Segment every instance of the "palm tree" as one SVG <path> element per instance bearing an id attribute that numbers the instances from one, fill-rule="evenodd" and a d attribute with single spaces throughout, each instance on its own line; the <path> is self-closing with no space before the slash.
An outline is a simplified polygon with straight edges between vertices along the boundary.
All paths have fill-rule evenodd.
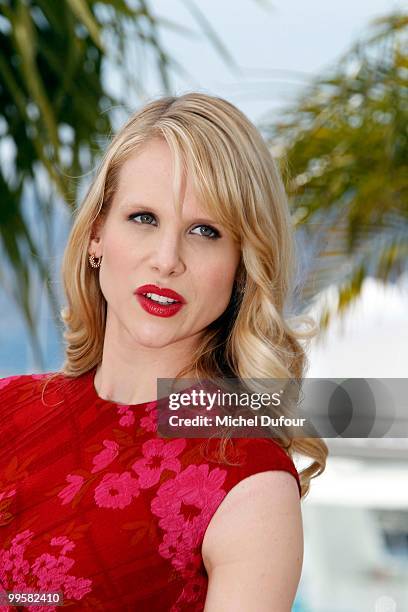
<path id="1" fill-rule="evenodd" d="M 322 291 L 333 284 L 336 288 L 337 305 L 333 310 L 327 303 L 321 313 L 320 326 L 325 329 L 334 315 L 342 315 L 359 295 L 364 279 L 370 276 L 385 282 L 396 282 L 408 268 L 408 188 L 407 171 L 408 149 L 408 69 L 407 36 L 408 16 L 401 14 L 393 14 L 373 22 L 366 37 L 355 44 L 324 77 L 316 79 L 292 106 L 284 111 L 277 124 L 271 125 L 267 122 L 261 126 L 273 150 L 281 160 L 290 196 L 294 222 L 299 240 L 301 258 L 306 261 L 303 278 L 296 290 L 297 306 L 306 310 Z"/>
<path id="2" fill-rule="evenodd" d="M 38 287 L 43 287 L 57 325 L 59 321 L 59 303 L 52 279 L 52 266 L 56 259 L 55 228 L 62 218 L 56 214 L 61 206 L 70 216 L 75 207 L 82 178 L 93 168 L 111 130 L 115 111 L 126 106 L 120 91 L 112 94 L 105 81 L 106 63 L 116 64 L 126 91 L 142 98 L 146 96 L 143 71 L 139 68 L 148 52 L 155 62 L 156 71 L 164 91 L 169 93 L 171 88 L 170 78 L 173 71 L 185 71 L 166 51 L 160 41 L 160 30 L 164 27 L 176 29 L 180 34 L 192 34 L 187 28 L 155 16 L 146 0 L 44 0 L 1 0 L 0 5 L 0 253 L 2 264 L 0 271 L 0 286 L 12 298 L 27 324 L 35 361 L 43 368 L 42 348 L 38 333 L 37 309 L 44 298 L 38 294 Z M 231 57 L 199 9 L 191 2 L 187 4 L 205 34 L 230 66 L 234 65 Z M 131 54 L 127 45 L 130 39 L 133 43 Z"/>

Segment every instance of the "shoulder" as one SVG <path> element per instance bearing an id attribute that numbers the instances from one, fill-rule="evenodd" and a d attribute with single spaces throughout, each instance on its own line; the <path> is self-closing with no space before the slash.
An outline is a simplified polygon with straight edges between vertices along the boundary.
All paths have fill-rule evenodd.
<path id="1" fill-rule="evenodd" d="M 86 397 L 87 401 L 92 401 L 94 395 L 91 391 L 93 388 L 90 383 L 92 379 L 89 371 L 77 376 L 69 376 L 60 371 L 53 371 L 37 374 L 24 374 L 11 376 L 4 378 L 0 378 L 0 409 L 6 405 L 9 409 L 11 406 L 20 407 L 29 404 L 30 408 L 40 404 L 44 406 L 55 406 L 63 403 L 72 404 Z"/>
<path id="2" fill-rule="evenodd" d="M 64 377 L 58 372 L 48 372 L 37 374 L 29 374 L 15 375 L 0 379 L 0 422 L 3 434 L 7 427 L 13 427 L 15 431 L 19 431 L 19 428 L 23 426 L 45 414 L 63 398 Z"/>
<path id="3" fill-rule="evenodd" d="M 277 471 L 271 471 L 254 474 L 242 480 L 230 490 L 217 509 L 207 529 L 203 543 L 203 554 L 208 560 L 208 566 L 215 565 L 221 562 L 234 561 L 236 555 L 242 559 L 240 547 L 254 543 L 254 536 L 258 535 L 265 544 L 268 536 L 274 538 L 276 529 L 291 528 L 293 520 L 297 523 L 301 517 L 300 501 L 295 480 L 287 472 Z M 227 549 L 220 544 L 223 540 L 228 544 Z"/>
<path id="4" fill-rule="evenodd" d="M 47 372 L 38 374 L 25 374 L 6 377 L 0 379 L 0 448 L 6 453 L 14 446 L 22 433 L 26 436 L 45 424 L 51 417 L 59 415 L 66 407 L 65 377 L 59 372 Z"/>
<path id="5" fill-rule="evenodd" d="M 240 458 L 240 464 L 238 468 L 235 468 L 235 478 L 237 482 L 253 474 L 270 471 L 278 471 L 287 472 L 297 485 L 299 498 L 301 495 L 301 490 L 299 474 L 292 459 L 284 449 L 276 440 L 269 438 L 238 438 L 231 440 L 234 453 Z"/>
<path id="6" fill-rule="evenodd" d="M 289 610 L 294 598 L 300 577 L 303 558 L 303 530 L 299 494 L 296 481 L 288 471 L 274 470 L 253 474 L 243 479 L 230 490 L 213 516 L 206 531 L 202 547 L 203 560 L 210 578 L 210 583 L 208 595 L 209 606 L 220 604 L 222 596 L 234 610 L 236 584 L 246 585 L 235 602 L 245 607 L 244 602 L 249 606 L 255 596 L 259 602 L 259 593 L 261 593 L 260 609 Z"/>
<path id="7" fill-rule="evenodd" d="M 46 372 L 48 373 L 32 374 L 23 374 L 13 375 L 8 377 L 0 378 L 0 398 L 3 399 L 9 397 L 21 398 L 26 392 L 30 393 L 32 399 L 32 394 L 42 389 L 46 383 L 51 381 L 61 375 L 57 372 Z"/>

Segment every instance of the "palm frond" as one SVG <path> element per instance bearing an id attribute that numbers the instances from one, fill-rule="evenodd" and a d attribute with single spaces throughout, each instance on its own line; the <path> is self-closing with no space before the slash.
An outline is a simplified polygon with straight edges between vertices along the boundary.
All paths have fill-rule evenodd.
<path id="1" fill-rule="evenodd" d="M 337 307 L 333 313 L 324 312 L 321 324 L 326 327 L 334 314 L 341 316 L 358 297 L 365 278 L 371 276 L 385 283 L 395 282 L 407 271 L 408 209 L 408 182 L 406 170 L 408 155 L 408 81 L 406 39 L 407 18 L 401 15 L 392 15 L 377 22 L 376 27 L 381 26 L 381 36 L 368 36 L 352 46 L 337 65 L 326 74 L 312 82 L 295 102 L 283 112 L 278 122 L 263 127 L 271 146 L 283 151 L 281 166 L 286 172 L 285 178 L 289 194 L 294 224 L 298 232 L 303 255 L 306 248 L 309 268 L 302 272 L 295 292 L 298 308 L 307 309 L 325 289 L 331 286 L 337 287 Z"/>

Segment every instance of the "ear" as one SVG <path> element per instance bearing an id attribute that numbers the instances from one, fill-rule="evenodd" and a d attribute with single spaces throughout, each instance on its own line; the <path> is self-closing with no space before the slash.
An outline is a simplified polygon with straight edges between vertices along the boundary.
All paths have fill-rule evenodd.
<path id="1" fill-rule="evenodd" d="M 94 223 L 92 227 L 90 240 L 88 250 L 88 254 L 93 255 L 98 258 L 101 257 L 103 248 L 103 225 L 102 221 L 99 216 Z"/>

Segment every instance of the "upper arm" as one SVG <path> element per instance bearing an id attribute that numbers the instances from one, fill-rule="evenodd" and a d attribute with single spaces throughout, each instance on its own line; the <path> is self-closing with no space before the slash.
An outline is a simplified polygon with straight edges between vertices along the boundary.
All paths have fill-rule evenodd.
<path id="1" fill-rule="evenodd" d="M 248 476 L 231 489 L 218 508 L 211 520 L 204 537 L 202 548 L 203 559 L 209 578 L 205 612 L 246 612 L 253 609 L 255 600 L 257 612 L 290 612 L 300 578 L 303 559 L 303 529 L 298 488 L 293 475 L 283 471 L 268 471 Z"/>

